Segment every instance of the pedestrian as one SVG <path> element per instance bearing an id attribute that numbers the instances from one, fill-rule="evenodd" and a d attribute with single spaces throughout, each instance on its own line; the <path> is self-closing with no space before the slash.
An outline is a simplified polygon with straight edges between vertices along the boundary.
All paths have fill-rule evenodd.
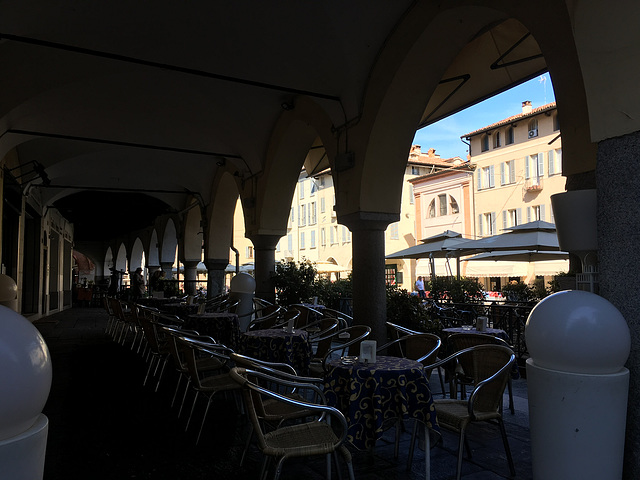
<path id="1" fill-rule="evenodd" d="M 134 301 L 138 299 L 144 295 L 145 291 L 145 285 L 141 267 L 138 267 L 132 275 L 131 280 L 131 296 Z"/>
<path id="2" fill-rule="evenodd" d="M 422 276 L 418 276 L 416 281 L 415 283 L 415 287 L 418 293 L 419 298 L 426 298 L 425 288 L 424 285 L 423 278 Z"/>

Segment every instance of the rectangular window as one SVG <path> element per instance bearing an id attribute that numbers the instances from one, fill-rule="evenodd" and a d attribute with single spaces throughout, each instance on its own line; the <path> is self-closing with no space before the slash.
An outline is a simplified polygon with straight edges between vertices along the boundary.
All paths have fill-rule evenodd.
<path id="1" fill-rule="evenodd" d="M 481 181 L 483 189 L 490 188 L 494 188 L 494 165 L 482 168 L 482 179 Z"/>
<path id="2" fill-rule="evenodd" d="M 440 194 L 439 196 L 438 194 L 439 210 L 439 216 L 446 216 L 447 214 L 447 195 L 445 194 Z"/>
<path id="3" fill-rule="evenodd" d="M 490 236 L 496 234 L 496 215 L 494 211 L 490 213 L 480 214 L 478 218 L 479 236 Z"/>
<path id="4" fill-rule="evenodd" d="M 299 181 L 298 183 L 299 193 L 299 197 L 300 199 L 304 199 L 305 194 L 304 187 L 304 183 L 303 181 Z"/>
<path id="5" fill-rule="evenodd" d="M 511 161 L 504 162 L 500 164 L 501 185 L 511 184 L 515 183 L 515 160 L 509 160 Z"/>
<path id="6" fill-rule="evenodd" d="M 415 202 L 414 193 L 414 187 L 411 183 L 409 186 L 409 202 L 412 206 Z"/>
<path id="7" fill-rule="evenodd" d="M 499 131 L 494 134 L 494 148 L 498 148 L 502 146 L 501 134 Z"/>
<path id="8" fill-rule="evenodd" d="M 326 208 L 325 205 L 325 199 L 323 196 L 320 200 L 320 211 L 321 213 L 325 213 Z"/>
<path id="9" fill-rule="evenodd" d="M 322 228 L 320 231 L 320 238 L 321 246 L 326 246 L 326 232 L 325 228 Z"/>
<path id="10" fill-rule="evenodd" d="M 411 166 L 411 174 L 414 175 L 419 175 L 420 173 L 420 167 L 415 166 Z"/>
<path id="11" fill-rule="evenodd" d="M 531 222 L 540 220 L 545 221 L 545 205 L 538 205 L 536 206 L 527 207 L 527 222 Z"/>
<path id="12" fill-rule="evenodd" d="M 295 208 L 291 207 L 290 212 L 289 221 L 289 225 L 291 226 L 293 222 L 294 216 L 294 209 Z"/>
<path id="13" fill-rule="evenodd" d="M 316 232 L 317 231 L 313 230 L 310 233 L 310 248 L 314 249 L 315 247 L 316 249 Z"/>
<path id="14" fill-rule="evenodd" d="M 395 222 L 390 225 L 389 226 L 389 236 L 390 240 L 398 240 L 399 238 L 399 222 Z"/>
<path id="15" fill-rule="evenodd" d="M 246 249 L 246 258 L 250 259 L 254 258 L 254 251 L 253 246 L 247 246 Z"/>
<path id="16" fill-rule="evenodd" d="M 519 208 L 517 209 L 511 209 L 503 211 L 503 230 L 516 226 L 521 224 L 521 209 Z"/>
<path id="17" fill-rule="evenodd" d="M 301 232 L 300 235 L 300 249 L 305 249 L 305 232 Z"/>
<path id="18" fill-rule="evenodd" d="M 299 216 L 298 223 L 301 227 L 302 226 L 306 225 L 306 204 L 302 205 L 299 205 Z"/>
<path id="19" fill-rule="evenodd" d="M 316 202 L 311 202 L 309 205 L 309 225 L 315 225 L 317 222 L 317 213 Z"/>
<path id="20" fill-rule="evenodd" d="M 533 154 L 533 155 L 525 157 L 525 179 L 533 179 L 534 182 L 544 176 L 544 154 Z"/>
<path id="21" fill-rule="evenodd" d="M 311 187 L 310 195 L 313 196 L 314 196 L 318 189 L 318 184 L 316 179 L 311 179 L 310 183 Z"/>
<path id="22" fill-rule="evenodd" d="M 293 241 L 292 234 L 288 234 L 287 237 L 287 248 L 289 252 L 293 251 Z"/>

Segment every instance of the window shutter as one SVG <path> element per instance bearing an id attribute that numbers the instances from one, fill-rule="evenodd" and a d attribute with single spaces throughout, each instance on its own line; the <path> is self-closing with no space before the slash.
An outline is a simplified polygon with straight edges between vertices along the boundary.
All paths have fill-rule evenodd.
<path id="1" fill-rule="evenodd" d="M 538 175 L 539 177 L 543 177 L 544 175 L 544 155 L 543 153 L 539 153 L 538 156 Z"/>
<path id="2" fill-rule="evenodd" d="M 531 222 L 531 207 L 527 207 L 526 213 L 527 223 Z"/>
<path id="3" fill-rule="evenodd" d="M 515 160 L 511 160 L 510 162 L 509 160 L 509 183 L 515 183 Z"/>
<path id="4" fill-rule="evenodd" d="M 530 177 L 530 158 L 531 157 L 527 156 L 525 158 L 525 179 L 529 179 Z"/>
<path id="5" fill-rule="evenodd" d="M 540 206 L 540 220 L 545 221 L 546 221 L 545 214 L 545 205 L 543 204 L 541 205 Z"/>
<path id="6" fill-rule="evenodd" d="M 503 210 L 502 215 L 502 226 L 503 230 L 506 230 L 508 227 L 507 218 L 508 220 L 508 212 L 505 210 Z"/>
<path id="7" fill-rule="evenodd" d="M 507 182 L 506 183 L 505 172 L 505 163 L 503 162 L 501 163 L 500 164 L 500 169 L 501 185 L 505 185 Z"/>
<path id="8" fill-rule="evenodd" d="M 547 154 L 548 158 L 548 174 L 552 176 L 555 172 L 554 157 L 554 152 L 553 150 L 549 150 Z"/>
<path id="9" fill-rule="evenodd" d="M 521 216 L 521 208 L 517 208 L 519 209 L 516 209 L 516 219 L 517 225 L 520 225 L 522 223 Z"/>
<path id="10" fill-rule="evenodd" d="M 489 180 L 489 187 L 492 188 L 494 187 L 494 165 L 491 165 L 489 168 L 490 177 Z"/>
<path id="11" fill-rule="evenodd" d="M 481 190 L 482 188 L 482 169 L 478 168 L 477 173 L 477 190 Z"/>
<path id="12" fill-rule="evenodd" d="M 479 236 L 482 236 L 483 234 L 483 215 L 481 214 L 479 215 L 478 216 L 478 226 Z"/>
<path id="13" fill-rule="evenodd" d="M 497 233 L 496 226 L 496 212 L 492 212 L 490 216 L 491 218 L 491 234 L 494 235 Z"/>

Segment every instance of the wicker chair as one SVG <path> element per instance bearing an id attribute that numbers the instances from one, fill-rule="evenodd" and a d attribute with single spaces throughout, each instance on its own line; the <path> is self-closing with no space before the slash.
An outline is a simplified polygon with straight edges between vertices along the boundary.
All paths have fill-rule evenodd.
<path id="1" fill-rule="evenodd" d="M 188 348 L 182 344 L 178 343 L 177 338 L 182 337 L 188 337 L 197 340 L 205 340 L 212 344 L 216 341 L 210 337 L 201 336 L 198 332 L 190 330 L 181 329 L 174 326 L 166 325 L 159 325 L 160 329 L 167 337 L 169 349 L 175 370 L 178 374 L 178 378 L 171 404 L 173 408 L 183 378 L 186 378 L 186 385 L 178 413 L 178 417 L 180 417 L 191 381 L 189 374 L 189 369 L 186 361 L 186 357 L 189 353 Z M 205 374 L 221 370 L 224 367 L 226 362 L 217 357 L 208 354 L 196 359 L 197 369 Z"/>
<path id="2" fill-rule="evenodd" d="M 199 395 L 202 394 L 207 397 L 207 403 L 198 434 L 196 440 L 196 445 L 199 442 L 211 403 L 217 393 L 230 392 L 238 389 L 238 385 L 229 375 L 228 369 L 219 369 L 214 372 L 200 370 L 198 361 L 207 355 L 214 356 L 223 362 L 228 361 L 231 350 L 224 346 L 200 339 L 185 336 L 175 337 L 180 348 L 184 348 L 185 360 L 189 372 L 190 384 L 195 391 L 195 395 L 185 429 L 188 429 Z"/>
<path id="3" fill-rule="evenodd" d="M 281 385 L 296 386 L 296 382 L 292 382 L 258 371 L 236 367 L 231 370 L 230 376 L 241 386 L 247 414 L 256 434 L 259 447 L 265 457 L 262 466 L 260 478 L 265 479 L 268 473 L 268 463 L 270 458 L 277 459 L 273 480 L 279 479 L 284 462 L 289 458 L 327 455 L 327 478 L 331 478 L 331 456 L 342 455 L 348 467 L 350 480 L 354 480 L 351 454 L 343 444 L 346 437 L 347 427 L 346 419 L 337 409 L 327 406 L 293 399 L 261 386 L 254 380 L 259 379 L 271 385 Z M 256 402 L 256 395 L 296 406 L 313 412 L 318 418 L 291 425 L 282 426 L 270 431 L 265 431 L 258 412 Z M 339 468 L 337 461 L 335 468 Z M 331 422 L 327 421 L 330 416 Z"/>
<path id="4" fill-rule="evenodd" d="M 415 331 L 400 325 L 395 324 L 391 322 L 386 322 L 388 336 L 392 341 L 397 340 L 406 336 L 409 335 L 423 334 L 424 332 Z M 438 374 L 441 390 L 443 397 L 447 396 L 444 379 L 444 371 L 442 367 L 437 367 Z M 438 351 L 433 358 L 427 359 L 423 364 L 427 365 L 435 362 L 436 360 L 437 354 L 441 352 L 442 342 L 441 343 L 441 347 L 439 347 Z M 429 370 L 427 373 L 429 380 L 433 370 Z M 399 355 L 404 356 L 400 346 Z M 432 334 L 431 335 L 440 339 L 440 338 Z"/>
<path id="5" fill-rule="evenodd" d="M 515 470 L 501 413 L 500 413 L 503 394 L 511 373 L 512 366 L 515 361 L 515 355 L 510 348 L 499 345 L 488 345 L 484 344 L 462 350 L 432 365 L 431 368 L 456 360 L 468 366 L 467 374 L 473 378 L 475 387 L 468 400 L 450 399 L 436 399 L 434 402 L 440 427 L 459 433 L 457 473 L 457 480 L 460 480 L 464 448 L 466 443 L 465 435 L 467 426 L 472 422 L 491 421 L 496 421 L 500 429 L 511 475 L 515 476 Z M 411 441 L 411 449 L 413 449 L 415 438 Z M 470 457 L 471 449 L 467 448 Z"/>
<path id="6" fill-rule="evenodd" d="M 314 400 L 324 399 L 321 389 L 323 383 L 323 379 L 298 376 L 296 370 L 290 364 L 268 362 L 235 353 L 230 355 L 231 361 L 238 367 L 262 372 L 297 384 L 301 383 L 313 385 L 302 388 L 280 385 L 276 393 L 286 396 L 294 400 L 305 402 L 311 390 L 314 394 Z M 264 399 L 253 391 L 254 403 L 256 413 L 266 429 L 278 428 L 287 422 L 303 419 L 314 415 L 314 411 L 296 404 L 284 403 L 272 398 Z M 242 466 L 253 436 L 253 427 L 251 423 L 243 453 L 239 464 Z M 266 388 L 274 387 L 272 385 L 253 379 L 257 383 Z"/>
<path id="7" fill-rule="evenodd" d="M 450 335 L 446 341 L 449 353 L 453 353 L 473 346 L 490 344 L 495 345 L 499 345 L 511 348 L 509 344 L 500 338 L 485 334 L 469 332 L 471 333 L 455 333 Z M 452 382 L 452 399 L 457 397 L 458 386 L 460 386 L 461 399 L 466 399 L 466 386 L 475 384 L 473 378 L 466 373 L 470 367 L 462 363 L 466 360 L 464 357 L 458 361 L 458 366 L 451 376 Z M 512 382 L 510 376 L 507 387 L 509 398 L 509 407 L 512 414 L 516 414 L 513 399 Z"/>
<path id="8" fill-rule="evenodd" d="M 436 335 L 428 333 L 415 333 L 400 337 L 385 344 L 377 348 L 377 354 L 386 353 L 393 356 L 397 356 L 417 361 L 427 366 L 437 361 L 437 356 L 442 344 L 441 339 Z M 395 458 L 398 459 L 400 433 L 404 424 L 399 420 L 396 426 L 396 434 L 394 454 Z M 429 379 L 433 369 L 425 369 L 425 374 Z M 408 467 L 410 466 L 412 459 L 412 452 L 410 452 Z M 416 423 L 415 428 L 419 428 Z"/>

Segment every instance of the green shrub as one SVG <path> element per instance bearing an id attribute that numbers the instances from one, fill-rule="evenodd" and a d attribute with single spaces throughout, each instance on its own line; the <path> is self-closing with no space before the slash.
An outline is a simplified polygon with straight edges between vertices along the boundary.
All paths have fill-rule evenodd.
<path id="1" fill-rule="evenodd" d="M 400 289 L 395 285 L 388 285 L 386 288 L 386 299 L 387 321 L 413 330 L 426 332 L 437 333 L 443 328 L 438 319 L 432 319 L 425 308 L 423 307 L 421 299 L 416 295 L 410 295 L 405 289 Z"/>
<path id="2" fill-rule="evenodd" d="M 448 300 L 454 303 L 476 303 L 484 299 L 482 286 L 478 283 L 477 279 L 473 279 L 463 278 L 459 279 L 451 277 L 438 277 L 433 281 L 429 281 L 426 288 L 429 290 L 429 297 L 438 300 Z"/>
<path id="3" fill-rule="evenodd" d="M 319 278 L 315 280 L 313 291 L 314 291 L 313 296 L 317 296 L 319 303 L 333 309 L 339 310 L 341 305 L 341 300 L 352 298 L 352 291 L 351 276 L 347 279 L 341 279 L 336 281 L 332 281 L 326 278 Z"/>
<path id="4" fill-rule="evenodd" d="M 278 303 L 284 306 L 298 303 L 309 302 L 314 294 L 314 284 L 317 273 L 316 269 L 311 263 L 305 262 L 298 263 L 291 261 L 277 263 L 275 271 L 272 278 L 275 286 Z"/>

